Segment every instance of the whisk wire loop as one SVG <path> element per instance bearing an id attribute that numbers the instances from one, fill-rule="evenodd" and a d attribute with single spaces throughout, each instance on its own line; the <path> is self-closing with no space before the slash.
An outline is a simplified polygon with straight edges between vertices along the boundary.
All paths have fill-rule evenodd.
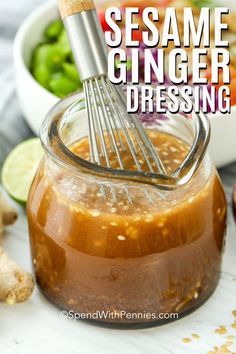
<path id="1" fill-rule="evenodd" d="M 135 167 L 138 171 L 142 171 L 142 164 L 146 164 L 150 172 L 156 172 L 166 174 L 165 169 L 155 149 L 146 134 L 142 125 L 137 116 L 127 114 L 125 103 L 123 99 L 123 95 L 118 88 L 111 84 L 105 76 L 91 78 L 84 81 L 84 88 L 86 99 L 86 104 L 88 120 L 89 140 L 90 145 L 91 161 L 98 164 L 105 163 L 106 167 L 110 168 L 115 154 L 120 169 L 125 169 L 124 162 L 122 159 L 121 151 L 125 151 L 132 157 Z"/>

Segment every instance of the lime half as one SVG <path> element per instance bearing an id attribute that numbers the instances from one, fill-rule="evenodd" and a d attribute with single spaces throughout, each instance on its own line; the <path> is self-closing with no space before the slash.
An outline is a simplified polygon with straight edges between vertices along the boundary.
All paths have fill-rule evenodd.
<path id="1" fill-rule="evenodd" d="M 4 163 L 2 171 L 2 183 L 4 187 L 11 197 L 17 201 L 21 203 L 26 203 L 28 198 L 29 190 L 38 167 L 40 161 L 43 155 L 43 150 L 41 146 L 40 140 L 37 138 L 34 138 L 27 140 L 16 146 L 13 150 L 8 156 Z"/>

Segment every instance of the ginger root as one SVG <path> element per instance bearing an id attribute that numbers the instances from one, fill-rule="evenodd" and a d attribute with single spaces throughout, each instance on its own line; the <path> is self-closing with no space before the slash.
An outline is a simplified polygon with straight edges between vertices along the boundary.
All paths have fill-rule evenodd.
<path id="1" fill-rule="evenodd" d="M 31 274 L 24 271 L 12 260 L 8 256 L 0 246 L 0 301 L 6 302 L 7 304 L 12 305 L 16 303 L 23 302 L 27 300 L 33 292 L 34 286 L 34 282 Z"/>
<path id="2" fill-rule="evenodd" d="M 31 274 L 24 271 L 12 260 L 8 256 L 0 246 L 0 301 L 6 302 L 7 304 L 12 305 L 19 302 L 24 302 L 29 298 L 33 291 L 34 286 L 34 282 Z M 17 213 L 15 209 L 10 205 L 7 202 L 4 198 L 0 192 L 0 235 L 2 234 L 5 226 L 12 225 L 16 221 L 17 217 Z"/>
<path id="3" fill-rule="evenodd" d="M 0 236 L 3 232 L 4 228 L 4 226 L 12 225 L 17 219 L 17 213 L 15 209 L 10 205 L 8 203 L 0 193 Z"/>

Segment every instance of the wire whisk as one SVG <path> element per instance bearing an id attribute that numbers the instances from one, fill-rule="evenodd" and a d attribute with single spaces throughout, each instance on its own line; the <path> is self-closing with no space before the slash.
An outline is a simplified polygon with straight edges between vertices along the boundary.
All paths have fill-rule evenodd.
<path id="1" fill-rule="evenodd" d="M 80 77 L 83 83 L 87 112 L 88 134 L 90 149 L 90 163 L 97 166 L 97 172 L 103 175 L 112 174 L 112 178 L 121 178 L 143 182 L 147 184 L 153 184 L 163 189 L 174 188 L 189 181 L 202 161 L 210 135 L 209 121 L 202 113 L 192 112 L 195 139 L 186 157 L 174 172 L 168 174 L 157 151 L 136 114 L 127 114 L 125 94 L 118 85 L 114 85 L 109 81 L 107 71 L 107 59 L 108 51 L 103 32 L 92 0 L 59 0 L 59 8 L 72 49 Z"/>
<path id="2" fill-rule="evenodd" d="M 141 173 L 144 165 L 146 172 L 166 174 L 165 168 L 156 151 L 151 141 L 147 135 L 137 115 L 127 114 L 124 94 L 120 87 L 113 85 L 109 80 L 107 76 L 107 49 L 100 24 L 97 17 L 93 2 L 84 0 L 79 1 L 71 0 L 62 0 L 59 2 L 61 12 L 80 75 L 83 82 L 88 122 L 88 135 L 90 146 L 90 152 L 91 162 L 111 169 L 115 158 L 119 169 L 123 170 L 127 169 L 123 157 L 126 155 L 132 158 L 132 167 Z"/>

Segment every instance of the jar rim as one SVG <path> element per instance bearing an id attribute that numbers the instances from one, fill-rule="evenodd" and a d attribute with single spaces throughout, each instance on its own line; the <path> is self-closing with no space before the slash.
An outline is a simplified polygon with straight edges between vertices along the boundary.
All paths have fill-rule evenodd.
<path id="1" fill-rule="evenodd" d="M 46 152 L 57 164 L 70 169 L 75 173 L 83 173 L 87 175 L 108 179 L 117 179 L 127 181 L 127 180 L 139 183 L 154 185 L 158 188 L 168 190 L 175 189 L 188 182 L 196 172 L 204 157 L 210 138 L 210 124 L 208 119 L 200 110 L 199 114 L 192 110 L 191 116 L 194 127 L 194 141 L 187 156 L 178 168 L 174 172 L 171 176 L 163 175 L 157 173 L 121 170 L 104 167 L 83 159 L 79 156 L 73 153 L 66 145 L 63 141 L 60 135 L 60 125 L 65 112 L 73 105 L 84 101 L 80 92 L 76 92 L 59 101 L 48 113 L 41 127 L 40 137 L 43 147 Z M 165 94 L 168 99 L 168 94 Z"/>

